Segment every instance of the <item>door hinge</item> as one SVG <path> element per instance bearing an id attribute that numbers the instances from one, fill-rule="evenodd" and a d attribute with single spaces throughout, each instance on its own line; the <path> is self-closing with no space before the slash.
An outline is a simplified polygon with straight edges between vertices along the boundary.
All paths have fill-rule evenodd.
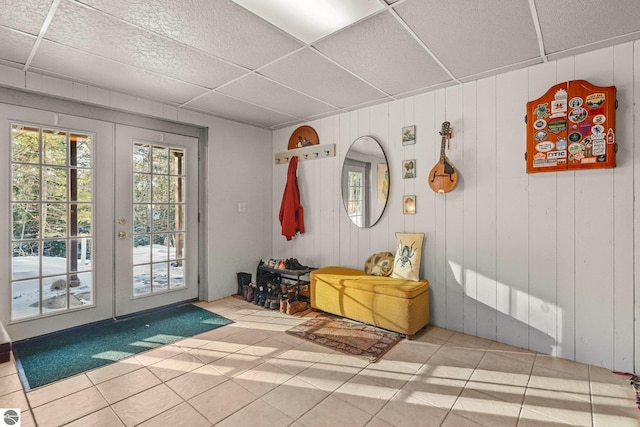
<path id="1" fill-rule="evenodd" d="M 200 274 L 198 274 L 197 279 L 198 286 L 200 283 Z"/>
<path id="2" fill-rule="evenodd" d="M 200 222 L 200 214 L 198 211 L 198 213 L 197 220 L 199 224 Z"/>

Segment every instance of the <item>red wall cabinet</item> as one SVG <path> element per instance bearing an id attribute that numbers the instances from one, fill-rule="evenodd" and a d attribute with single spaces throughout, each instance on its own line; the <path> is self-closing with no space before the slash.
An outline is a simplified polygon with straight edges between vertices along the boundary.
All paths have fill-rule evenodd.
<path id="1" fill-rule="evenodd" d="M 558 84 L 552 87 L 541 97 L 527 103 L 526 126 L 527 130 L 526 173 L 551 172 L 581 169 L 614 168 L 616 164 L 615 120 L 616 104 L 616 86 L 602 87 L 595 86 L 584 80 L 575 80 Z"/>

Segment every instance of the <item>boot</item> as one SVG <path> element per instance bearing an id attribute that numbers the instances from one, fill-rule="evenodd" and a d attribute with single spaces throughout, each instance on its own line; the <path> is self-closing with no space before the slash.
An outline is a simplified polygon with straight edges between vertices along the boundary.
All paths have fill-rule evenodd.
<path id="1" fill-rule="evenodd" d="M 286 297 L 282 297 L 282 298 L 280 301 L 280 312 L 282 313 L 286 313 L 288 308 L 288 301 Z"/>

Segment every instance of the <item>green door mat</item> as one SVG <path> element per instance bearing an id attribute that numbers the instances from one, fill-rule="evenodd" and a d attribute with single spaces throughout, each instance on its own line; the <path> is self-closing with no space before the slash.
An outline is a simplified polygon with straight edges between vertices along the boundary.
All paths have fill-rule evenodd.
<path id="1" fill-rule="evenodd" d="M 119 320 L 110 320 L 13 343 L 13 351 L 23 384 L 26 391 L 102 366 L 107 365 L 142 352 L 227 325 L 233 321 L 190 304 L 185 304 Z"/>

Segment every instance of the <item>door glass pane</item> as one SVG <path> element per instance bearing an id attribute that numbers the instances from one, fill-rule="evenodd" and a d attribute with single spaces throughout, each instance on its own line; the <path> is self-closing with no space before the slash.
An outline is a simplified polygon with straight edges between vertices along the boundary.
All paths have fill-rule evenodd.
<path id="1" fill-rule="evenodd" d="M 184 287 L 184 262 L 185 233 L 172 234 L 171 231 L 184 231 L 184 196 L 183 187 L 185 183 L 184 170 L 185 153 L 184 149 L 140 142 L 135 142 L 133 148 L 133 162 L 134 166 L 133 179 L 133 271 L 134 275 L 133 296 L 142 296 Z"/>
<path id="2" fill-rule="evenodd" d="M 90 134 L 81 134 L 62 129 L 54 129 L 14 123 L 11 127 L 11 216 L 12 238 L 11 283 L 12 295 L 11 320 L 17 320 L 61 312 L 94 303 L 94 287 L 92 270 L 93 196 L 92 148 L 94 136 Z"/>

